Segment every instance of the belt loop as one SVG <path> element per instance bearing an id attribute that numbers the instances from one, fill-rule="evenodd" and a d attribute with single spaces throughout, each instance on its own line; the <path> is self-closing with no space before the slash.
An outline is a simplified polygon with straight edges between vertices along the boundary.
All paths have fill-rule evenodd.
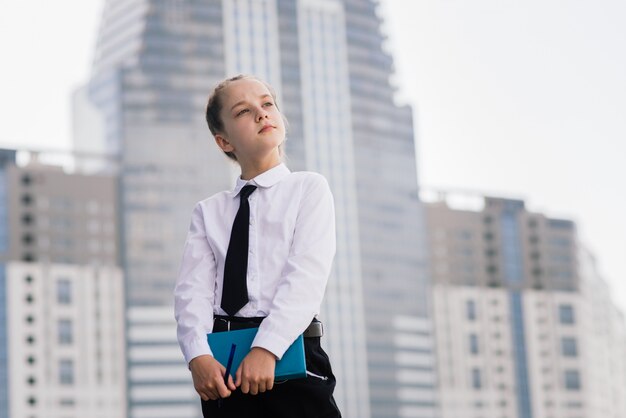
<path id="1" fill-rule="evenodd" d="M 227 324 L 227 331 L 230 331 L 231 322 L 230 320 L 226 320 Z"/>

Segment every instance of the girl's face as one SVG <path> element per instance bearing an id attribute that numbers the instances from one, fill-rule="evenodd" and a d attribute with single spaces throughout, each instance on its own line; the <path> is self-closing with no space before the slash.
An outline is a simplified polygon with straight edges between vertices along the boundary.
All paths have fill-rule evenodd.
<path id="1" fill-rule="evenodd" d="M 239 162 L 261 160 L 270 156 L 274 153 L 279 156 L 278 146 L 285 140 L 285 126 L 281 113 L 277 108 L 271 93 L 263 83 L 254 79 L 242 79 L 233 82 L 222 91 L 222 105 L 221 116 L 224 128 L 222 133 L 218 133 L 215 137 L 217 143 L 225 151 L 234 153 Z"/>

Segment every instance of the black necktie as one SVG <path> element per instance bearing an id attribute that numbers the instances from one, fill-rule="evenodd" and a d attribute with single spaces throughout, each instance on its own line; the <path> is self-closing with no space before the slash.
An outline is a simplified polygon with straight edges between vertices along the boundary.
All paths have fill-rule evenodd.
<path id="1" fill-rule="evenodd" d="M 240 206 L 235 218 L 232 229 L 225 262 L 223 288 L 221 303 L 221 307 L 228 315 L 233 316 L 248 302 L 247 281 L 248 252 L 249 240 L 249 221 L 250 209 L 248 200 L 248 196 L 256 189 L 256 186 L 250 185 L 245 185 L 240 192 Z"/>

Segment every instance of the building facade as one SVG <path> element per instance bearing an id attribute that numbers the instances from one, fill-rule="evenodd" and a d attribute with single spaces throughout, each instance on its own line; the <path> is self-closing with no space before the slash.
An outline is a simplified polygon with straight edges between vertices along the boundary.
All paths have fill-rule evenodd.
<path id="1" fill-rule="evenodd" d="M 7 417 L 28 418 L 33 416 L 114 418 L 125 417 L 126 390 L 124 340 L 124 311 L 121 297 L 123 293 L 123 276 L 118 266 L 83 266 L 67 264 L 12 261 L 0 265 L 5 282 L 6 310 L 11 313 L 0 327 L 4 328 L 8 338 L 6 367 L 9 404 Z"/>
<path id="2" fill-rule="evenodd" d="M 34 416 L 119 418 L 126 416 L 126 394 L 123 275 L 118 265 L 116 214 L 114 210 L 116 198 L 116 179 L 109 176 L 89 176 L 67 173 L 61 168 L 39 163 L 34 153 L 29 164 L 17 166 L 15 151 L 2 149 L 0 171 L 0 340 L 0 417 L 29 418 Z"/>
<path id="3" fill-rule="evenodd" d="M 599 272 L 595 258 L 589 250 L 581 245 L 579 249 L 578 261 L 580 266 L 581 290 L 587 302 L 586 309 L 582 314 L 590 324 L 588 341 L 585 349 L 587 369 L 587 387 L 585 400 L 590 417 L 607 417 L 614 418 L 626 416 L 626 323 L 623 312 L 617 309 L 612 299 L 611 290 Z"/>
<path id="4" fill-rule="evenodd" d="M 430 229 L 429 246 L 432 270 L 434 311 L 441 412 L 442 417 L 494 417 L 533 418 L 600 417 L 623 413 L 619 401 L 609 406 L 599 400 L 603 396 L 611 396 L 605 385 L 610 385 L 615 393 L 623 393 L 623 358 L 626 348 L 623 343 L 609 344 L 609 340 L 623 338 L 625 328 L 607 294 L 598 294 L 602 281 L 591 267 L 583 268 L 581 245 L 573 222 L 530 212 L 521 200 L 473 197 L 481 202 L 480 209 L 458 209 L 448 203 L 454 196 L 444 195 L 440 200 L 427 204 L 427 221 Z M 601 317 L 610 324 L 611 330 L 599 331 Z M 607 359 L 601 359 L 596 354 L 601 346 L 607 353 Z M 609 362 L 619 371 L 611 377 Z M 607 409 L 601 413 L 600 405 Z"/>

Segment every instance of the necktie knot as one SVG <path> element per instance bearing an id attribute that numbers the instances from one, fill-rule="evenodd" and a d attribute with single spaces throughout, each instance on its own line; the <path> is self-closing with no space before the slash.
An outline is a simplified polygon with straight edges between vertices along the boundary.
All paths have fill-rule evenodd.
<path id="1" fill-rule="evenodd" d="M 244 185 L 240 192 L 240 199 L 247 199 L 254 191 L 257 187 L 258 186 L 250 185 L 246 185 L 245 187 Z"/>

